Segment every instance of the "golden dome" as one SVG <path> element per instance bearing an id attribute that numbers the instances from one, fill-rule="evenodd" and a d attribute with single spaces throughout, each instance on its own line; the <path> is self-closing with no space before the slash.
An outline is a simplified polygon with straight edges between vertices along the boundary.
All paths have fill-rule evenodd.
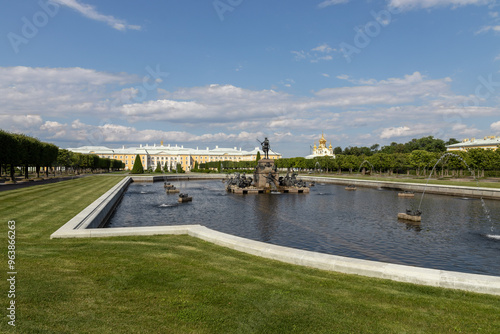
<path id="1" fill-rule="evenodd" d="M 324 135 L 322 132 L 322 136 L 320 140 L 319 139 L 320 145 L 322 144 L 325 145 L 327 141 L 326 140 L 324 137 Z"/>

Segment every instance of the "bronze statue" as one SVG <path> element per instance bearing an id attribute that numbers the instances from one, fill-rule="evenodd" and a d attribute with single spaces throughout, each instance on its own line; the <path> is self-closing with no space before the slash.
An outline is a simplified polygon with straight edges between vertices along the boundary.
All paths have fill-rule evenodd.
<path id="1" fill-rule="evenodd" d="M 265 159 L 269 159 L 269 154 L 270 146 L 269 141 L 267 137 L 264 138 L 266 139 L 262 142 L 259 141 L 262 147 L 262 151 L 264 152 L 265 158 Z"/>

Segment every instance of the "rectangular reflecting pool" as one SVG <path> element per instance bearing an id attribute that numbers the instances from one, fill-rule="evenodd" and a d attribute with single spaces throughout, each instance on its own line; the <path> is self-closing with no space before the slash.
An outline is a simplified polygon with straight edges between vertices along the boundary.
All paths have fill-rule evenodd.
<path id="1" fill-rule="evenodd" d="M 145 184 L 132 182 L 108 223 L 107 228 L 135 226 L 157 226 L 199 224 L 218 231 L 268 243 L 342 256 L 444 270 L 500 276 L 500 240 L 490 236 L 500 234 L 500 201 L 484 200 L 490 213 L 491 221 L 485 214 L 480 200 L 439 195 L 425 194 L 422 204 L 422 222 L 418 224 L 398 220 L 397 214 L 411 207 L 417 208 L 422 194 L 416 194 L 414 198 L 398 197 L 398 191 L 358 187 L 356 191 L 346 191 L 344 186 L 325 184 L 316 184 L 309 194 L 272 194 L 238 195 L 225 192 L 225 183 L 218 180 L 172 182 L 180 191 L 193 197 L 193 201 L 188 203 L 177 203 L 178 194 L 165 194 L 162 182 Z"/>

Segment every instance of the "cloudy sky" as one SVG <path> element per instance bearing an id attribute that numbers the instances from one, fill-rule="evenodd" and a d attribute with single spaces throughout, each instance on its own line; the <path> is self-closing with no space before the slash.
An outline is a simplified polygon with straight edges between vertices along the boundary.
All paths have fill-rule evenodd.
<path id="1" fill-rule="evenodd" d="M 323 132 L 334 147 L 384 145 L 429 135 L 447 140 L 500 134 L 500 0 L 152 0 L 147 1 L 119 0 L 26 0 L 3 2 L 0 14 L 0 129 L 31 135 L 63 147 L 94 145 L 116 147 L 164 142 L 192 147 L 239 147 L 252 150 L 265 135 L 270 138 L 272 149 L 288 157 L 306 155 Z"/>

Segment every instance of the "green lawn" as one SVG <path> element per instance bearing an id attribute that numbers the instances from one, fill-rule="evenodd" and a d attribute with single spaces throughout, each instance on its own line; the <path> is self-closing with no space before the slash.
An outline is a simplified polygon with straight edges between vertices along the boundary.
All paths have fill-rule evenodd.
<path id="1" fill-rule="evenodd" d="M 16 323 L 17 333 L 321 333 L 498 333 L 500 329 L 500 297 L 428 287 L 329 272 L 286 264 L 241 253 L 186 236 L 122 237 L 94 239 L 50 239 L 49 235 L 122 178 L 114 176 L 90 176 L 85 178 L 10 191 L 0 192 L 1 239 L 4 277 L 7 277 L 7 221 L 16 220 Z M 8 285 L 4 278 L 1 284 L 3 312 L 0 333 L 15 332 L 7 323 Z"/>

